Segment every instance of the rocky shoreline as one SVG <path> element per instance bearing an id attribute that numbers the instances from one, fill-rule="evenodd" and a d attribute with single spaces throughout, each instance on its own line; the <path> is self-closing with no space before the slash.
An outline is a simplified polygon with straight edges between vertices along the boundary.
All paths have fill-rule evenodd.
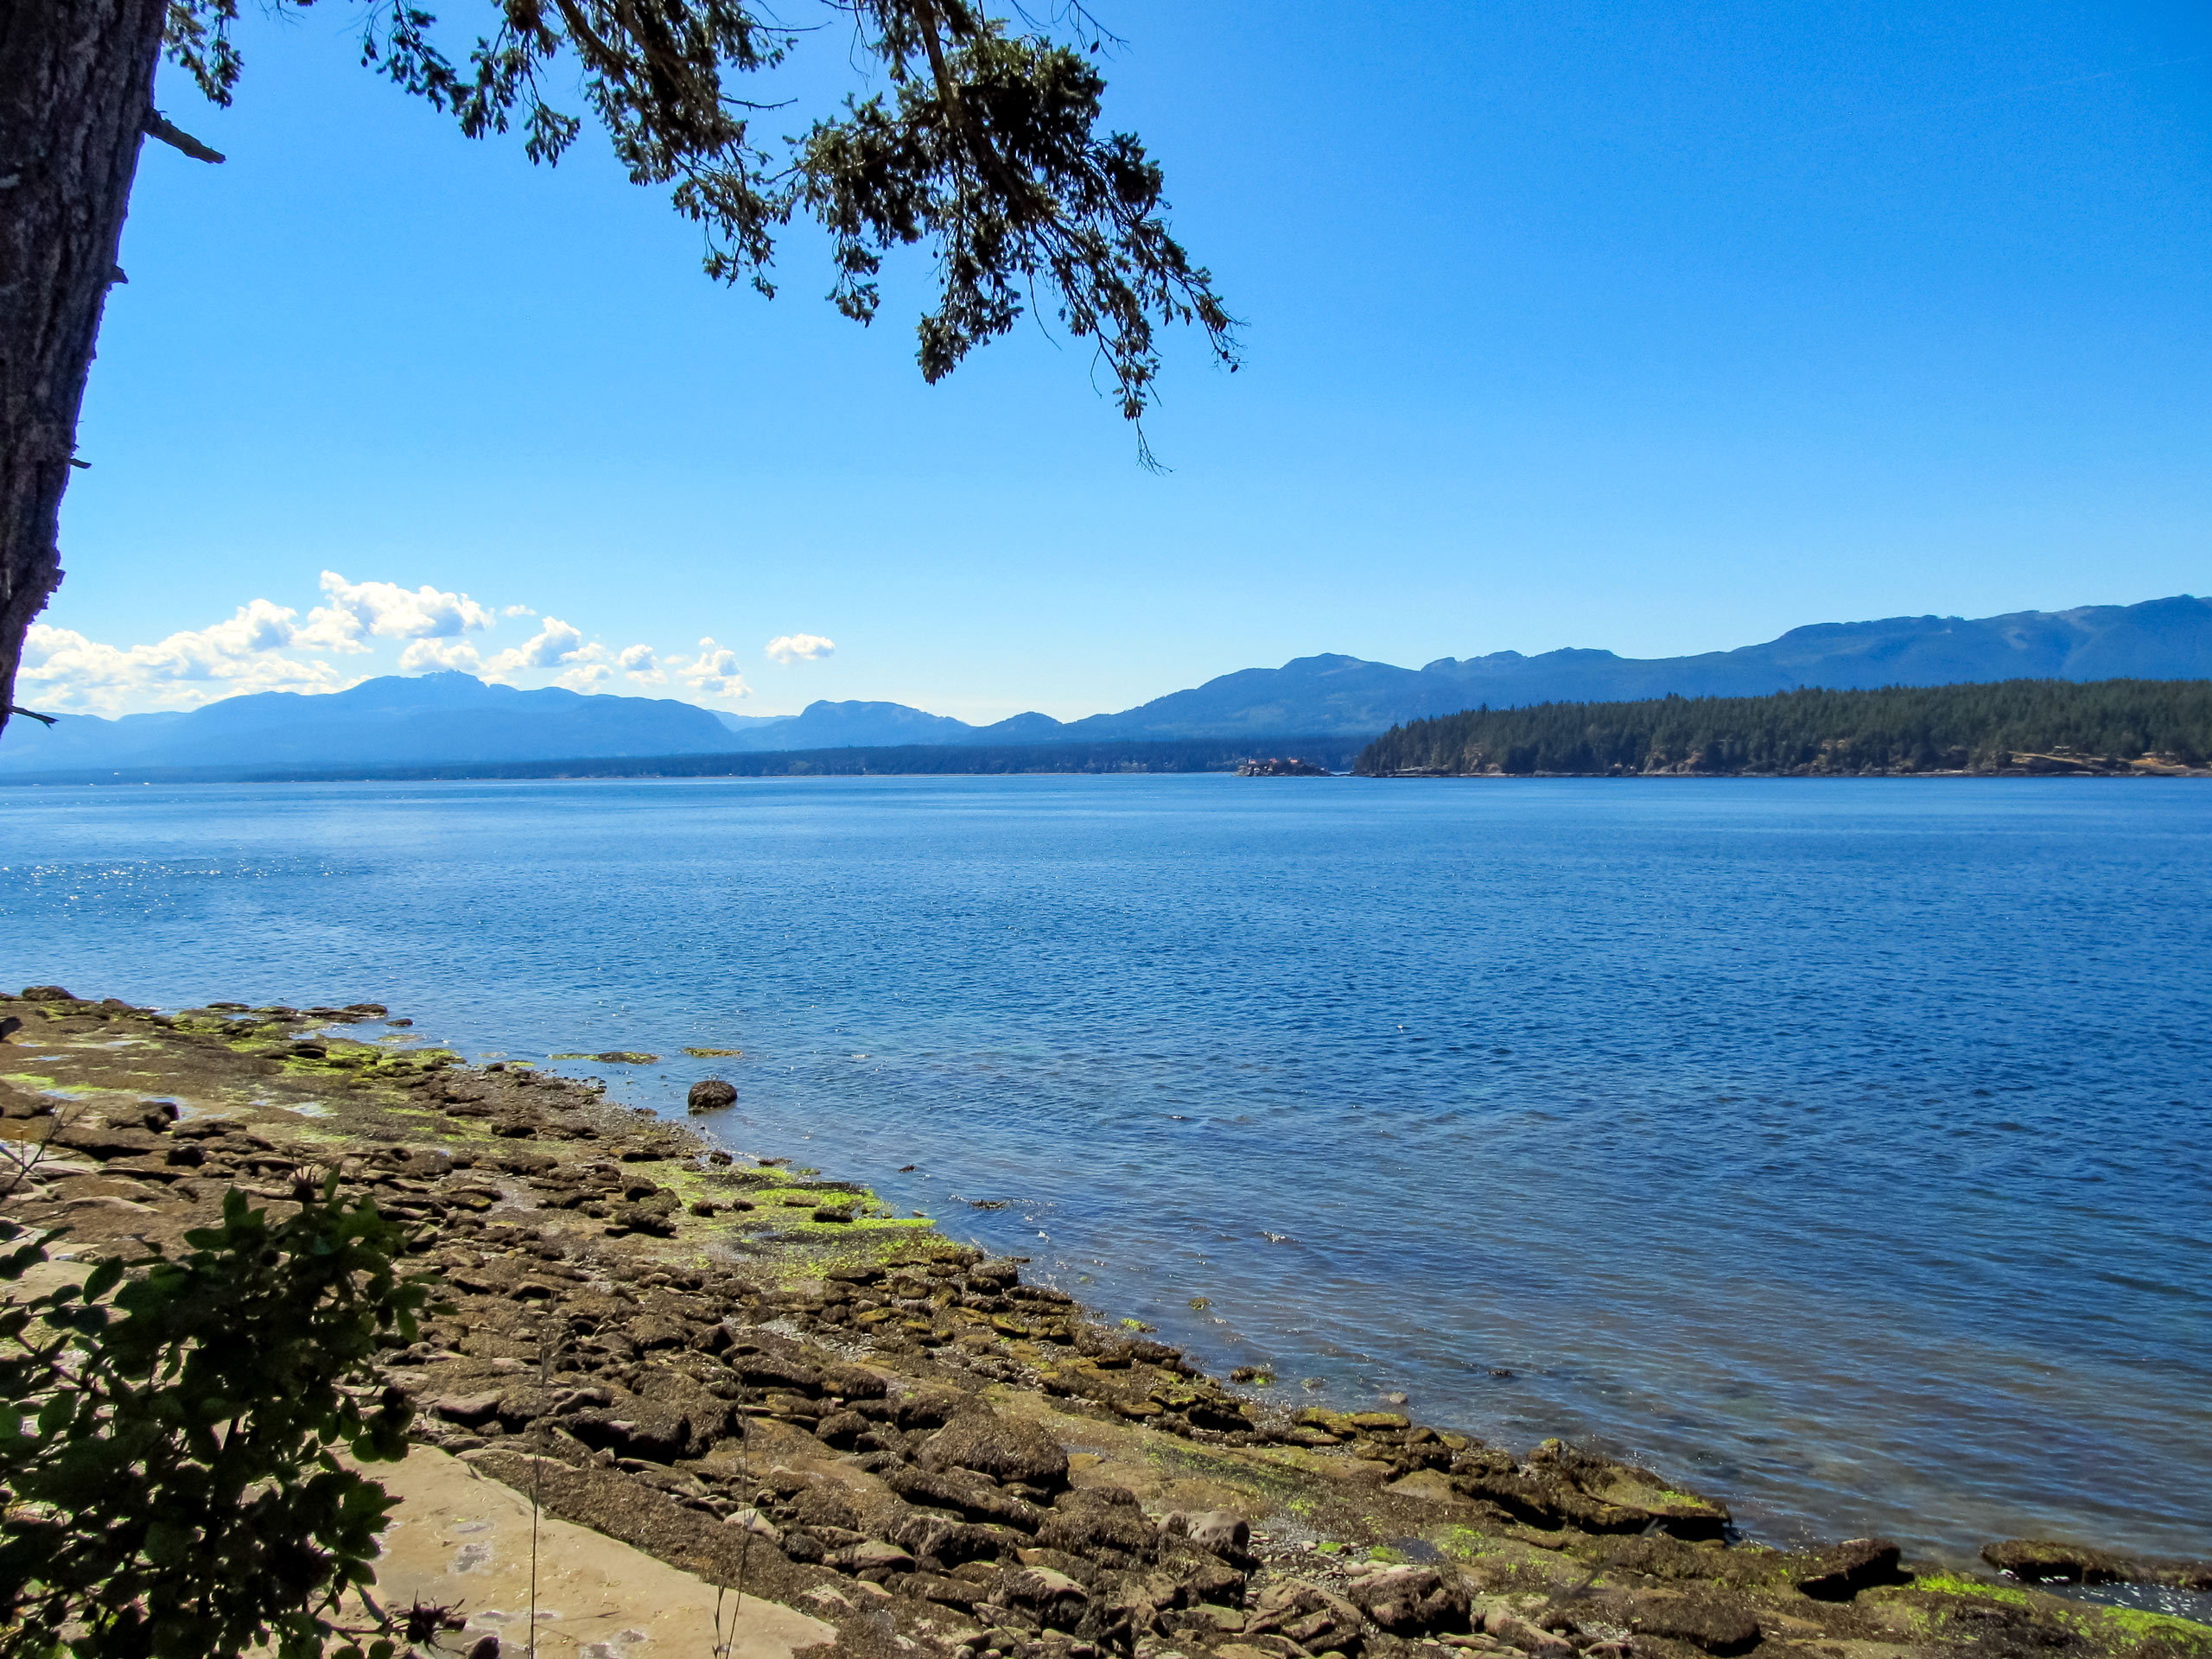
<path id="1" fill-rule="evenodd" d="M 1995 1577 L 1918 1568 L 1878 1538 L 1791 1553 L 1739 1541 L 1721 1503 L 1554 1440 L 1519 1456 L 1390 1411 L 1291 1410 L 1078 1305 L 1065 1293 L 883 1205 L 865 1188 L 720 1148 L 694 1129 L 610 1101 L 596 1084 L 416 1046 L 382 1006 L 297 1009 L 220 1003 L 168 1014 L 37 986 L 0 1001 L 0 1198 L 14 1219 L 65 1229 L 78 1259 L 175 1238 L 213 1218 L 230 1185 L 281 1208 L 303 1171 L 328 1171 L 419 1229 L 412 1265 L 435 1277 L 447 1305 L 413 1347 L 380 1357 L 385 1378 L 415 1402 L 415 1437 L 577 1522 L 693 1575 L 823 1620 L 842 1654 L 1016 1659 L 1412 1659 L 1460 1650 L 1536 1659 L 1696 1659 L 1699 1655 L 1888 1659 L 1908 1653 L 2212 1658 L 2212 1626 L 2047 1594 L 2043 1582 L 2132 1580 L 2212 1591 L 2212 1569 L 2017 1540 L 1988 1551 Z"/>
<path id="2" fill-rule="evenodd" d="M 1956 766 L 1860 766 L 1830 760 L 1785 768 L 1758 768 L 1707 765 L 1700 755 L 1676 764 L 1586 772 L 1531 771 L 1510 773 L 1499 765 L 1404 767 L 1362 774 L 1386 778 L 1726 778 L 1788 779 L 2131 778 L 2212 778 L 2212 767 L 2190 764 L 2172 756 L 2089 755 L 2061 750 L 2047 753 L 2017 752 L 1984 764 Z"/>

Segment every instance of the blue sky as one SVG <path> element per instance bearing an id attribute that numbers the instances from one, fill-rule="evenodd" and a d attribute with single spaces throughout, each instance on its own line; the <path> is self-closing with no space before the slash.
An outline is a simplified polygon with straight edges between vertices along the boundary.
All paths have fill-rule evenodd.
<path id="1" fill-rule="evenodd" d="M 246 75 L 233 111 L 211 111 L 168 73 L 163 106 L 232 159 L 216 168 L 148 146 L 87 403 L 41 680 L 22 689 L 57 705 L 118 713 L 276 684 L 340 684 L 411 658 L 775 714 L 819 696 L 890 698 L 972 719 L 1120 708 L 1229 670 L 1326 650 L 1393 661 L 1578 644 L 1645 657 L 1732 646 L 1810 620 L 2045 608 L 2202 591 L 2212 509 L 2212 17 L 2183 4 L 1404 3 L 1391 8 L 1109 0 L 1110 117 L 1141 132 L 1167 168 L 1176 226 L 1247 322 L 1248 367 L 1231 378 L 1177 340 L 1151 440 L 1171 473 L 1147 474 L 1077 348 L 1028 327 L 929 389 L 912 362 L 919 267 L 897 273 L 874 329 L 837 317 L 816 240 L 790 237 L 773 303 L 701 276 L 697 232 L 619 175 L 594 135 L 556 169 L 532 168 L 512 142 L 476 143 L 355 65 L 351 7 L 330 1 L 286 22 L 245 9 Z M 837 85 L 845 54 L 835 36 L 808 41 L 800 91 Z"/>

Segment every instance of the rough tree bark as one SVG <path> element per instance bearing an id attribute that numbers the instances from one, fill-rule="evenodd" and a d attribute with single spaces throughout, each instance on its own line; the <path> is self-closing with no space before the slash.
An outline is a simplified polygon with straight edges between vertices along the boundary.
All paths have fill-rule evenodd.
<path id="1" fill-rule="evenodd" d="M 74 454 L 76 428 L 107 288 L 116 278 L 119 240 L 140 145 L 149 117 L 165 10 L 164 0 L 0 0 L 0 728 L 4 729 L 27 630 L 60 582 L 58 516 Z"/>

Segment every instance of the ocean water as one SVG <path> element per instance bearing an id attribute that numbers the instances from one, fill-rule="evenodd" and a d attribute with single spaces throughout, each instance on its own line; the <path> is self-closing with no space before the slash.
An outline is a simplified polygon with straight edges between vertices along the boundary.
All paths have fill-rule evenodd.
<path id="1" fill-rule="evenodd" d="M 1953 1557 L 2002 1535 L 2054 1535 L 2165 1554 L 2212 1551 L 2212 790 L 2190 783 L 2079 780 L 1397 782 L 1117 777 L 0 790 L 0 978 L 155 1003 L 380 1001 L 473 1056 L 630 1049 L 663 1055 L 653 1066 L 562 1065 L 664 1111 L 709 1071 L 738 1085 L 724 1140 L 855 1179 L 1226 1367 L 1272 1364 L 1277 1395 L 1348 1408 L 1403 1391 L 1418 1416 L 1521 1447 L 1554 1433 L 1636 1457 L 1732 1504 L 1750 1535 L 1776 1541 L 1884 1531 Z M 743 1049 L 741 1059 L 691 1060 L 685 1046 Z"/>

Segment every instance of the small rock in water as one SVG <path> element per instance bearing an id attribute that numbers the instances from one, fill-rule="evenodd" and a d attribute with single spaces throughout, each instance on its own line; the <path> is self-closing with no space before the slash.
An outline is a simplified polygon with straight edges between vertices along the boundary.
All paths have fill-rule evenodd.
<path id="1" fill-rule="evenodd" d="M 718 1078 L 707 1078 L 694 1084 L 689 1090 L 687 1101 L 690 1112 L 696 1114 L 726 1109 L 736 1103 L 737 1092 L 731 1084 Z"/>

